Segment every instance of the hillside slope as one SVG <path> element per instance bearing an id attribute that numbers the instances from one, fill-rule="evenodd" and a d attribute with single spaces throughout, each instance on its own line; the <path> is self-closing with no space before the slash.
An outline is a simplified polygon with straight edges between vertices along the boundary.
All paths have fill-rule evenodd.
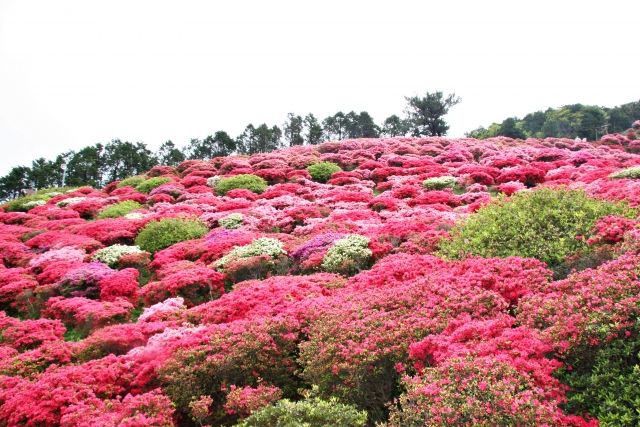
<path id="1" fill-rule="evenodd" d="M 385 420 L 391 425 L 594 425 L 596 416 L 621 426 L 636 416 L 632 405 L 637 374 L 640 257 L 634 207 L 640 205 L 640 157 L 636 143 L 618 135 L 593 143 L 561 139 L 544 140 L 412 138 L 362 139 L 300 147 L 259 155 L 184 162 L 178 168 L 156 167 L 143 176 L 112 183 L 101 190 L 86 187 L 58 192 L 47 191 L 4 205 L 0 220 L 0 417 L 3 425 L 64 426 L 232 425 L 254 413 L 245 425 L 273 425 L 290 400 L 313 425 L 361 425 Z M 547 224 L 568 251 L 553 261 L 523 257 L 520 247 L 505 255 L 509 241 L 489 248 L 496 257 L 461 257 L 444 249 L 465 219 L 481 214 L 492 201 L 537 194 L 540 186 L 584 203 L 585 211 L 561 209 L 558 218 L 570 218 L 571 236 L 561 235 L 565 222 Z M 619 377 L 592 379 L 604 356 L 620 349 L 630 356 L 617 366 Z M 498 235 L 516 217 L 537 213 L 526 209 L 497 222 Z M 622 391 L 614 409 L 608 388 Z M 585 228 L 578 235 L 577 218 Z"/>

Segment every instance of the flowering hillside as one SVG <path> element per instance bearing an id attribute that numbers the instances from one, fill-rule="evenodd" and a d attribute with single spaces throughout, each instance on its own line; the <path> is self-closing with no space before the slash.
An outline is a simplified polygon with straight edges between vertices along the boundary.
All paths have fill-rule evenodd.
<path id="1" fill-rule="evenodd" d="M 412 138 L 361 139 L 299 147 L 258 155 L 185 162 L 175 168 L 163 166 L 105 187 L 47 190 L 4 205 L 0 218 L 0 426 L 106 426 L 303 425 L 363 426 L 540 425 L 559 426 L 634 425 L 640 421 L 635 407 L 640 398 L 640 234 L 636 221 L 640 190 L 640 145 L 622 135 L 609 135 L 594 143 L 560 139 L 545 140 Z"/>

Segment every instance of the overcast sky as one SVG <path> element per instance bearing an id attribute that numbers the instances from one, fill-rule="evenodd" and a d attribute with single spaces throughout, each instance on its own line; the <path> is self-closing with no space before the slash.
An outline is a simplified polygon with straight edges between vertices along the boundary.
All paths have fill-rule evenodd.
<path id="1" fill-rule="evenodd" d="M 459 136 L 476 127 L 545 108 L 577 103 L 612 106 L 640 99 L 639 2 L 610 0 L 605 2 L 567 1 L 326 1 L 134 1 L 0 0 L 0 175 L 16 164 L 26 164 L 38 156 L 51 158 L 60 152 L 114 139 L 144 142 L 153 150 L 169 138 L 179 145 L 222 129 L 236 137 L 248 123 L 282 124 L 288 112 L 313 113 L 321 119 L 340 110 L 369 111 L 377 122 L 404 109 L 404 96 L 439 90 L 459 94 L 463 101 L 449 113 L 450 136 Z"/>

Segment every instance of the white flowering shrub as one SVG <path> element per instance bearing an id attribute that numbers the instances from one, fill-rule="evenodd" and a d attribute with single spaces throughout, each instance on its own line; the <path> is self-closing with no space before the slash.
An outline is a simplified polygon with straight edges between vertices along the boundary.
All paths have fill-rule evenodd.
<path id="1" fill-rule="evenodd" d="M 123 255 L 134 254 L 144 252 L 137 246 L 132 246 L 117 244 L 104 248 L 96 251 L 92 258 L 95 262 L 96 261 L 102 262 L 110 266 L 114 266 Z"/>
<path id="2" fill-rule="evenodd" d="M 218 222 L 219 226 L 225 229 L 237 229 L 242 225 L 244 220 L 244 216 L 240 213 L 232 213 L 225 217 L 219 219 Z"/>
<path id="3" fill-rule="evenodd" d="M 445 188 L 454 188 L 457 182 L 457 178 L 452 176 L 443 176 L 439 177 L 436 177 L 425 179 L 422 184 L 425 189 L 430 190 L 441 190 Z"/>
<path id="4" fill-rule="evenodd" d="M 145 218 L 145 214 L 138 212 L 132 212 L 124 215 L 124 218 L 130 220 L 138 220 L 143 219 Z"/>
<path id="5" fill-rule="evenodd" d="M 216 188 L 216 186 L 221 179 L 221 177 L 216 175 L 217 176 L 213 176 L 207 179 L 207 186 L 208 186 L 214 189 Z"/>
<path id="6" fill-rule="evenodd" d="M 151 320 L 155 318 L 169 315 L 173 313 L 177 313 L 186 309 L 187 308 L 184 303 L 184 299 L 181 297 L 177 297 L 173 298 L 169 298 L 161 302 L 145 308 L 143 312 L 139 317 L 137 321 L 139 323 Z"/>
<path id="7" fill-rule="evenodd" d="M 22 206 L 25 210 L 29 210 L 35 207 L 44 205 L 47 202 L 44 200 L 33 200 L 31 201 L 25 202 Z"/>
<path id="8" fill-rule="evenodd" d="M 367 237 L 355 234 L 352 234 L 336 241 L 328 250 L 323 259 L 322 265 L 323 269 L 329 272 L 348 274 L 353 274 L 363 269 L 367 268 L 371 260 L 372 252 L 368 247 L 369 241 Z"/>
<path id="9" fill-rule="evenodd" d="M 244 258 L 248 258 L 256 256 L 268 256 L 274 259 L 282 255 L 286 255 L 282 242 L 276 239 L 270 238 L 259 238 L 247 245 L 235 247 L 232 251 L 214 263 L 214 267 L 220 270 L 224 270 L 227 265 L 232 262 Z"/>
<path id="10" fill-rule="evenodd" d="M 86 197 L 80 197 L 70 197 L 60 201 L 56 203 L 58 207 L 63 207 L 67 206 L 84 201 L 85 199 L 86 201 Z"/>

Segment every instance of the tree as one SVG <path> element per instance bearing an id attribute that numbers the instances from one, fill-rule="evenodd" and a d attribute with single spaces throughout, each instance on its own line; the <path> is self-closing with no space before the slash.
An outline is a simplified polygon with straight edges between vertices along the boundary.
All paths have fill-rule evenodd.
<path id="1" fill-rule="evenodd" d="M 105 167 L 103 172 L 107 175 L 109 181 L 119 180 L 127 177 L 144 173 L 152 167 L 157 164 L 157 160 L 151 151 L 141 142 L 133 143 L 116 139 L 105 145 L 105 152 L 103 158 Z"/>
<path id="2" fill-rule="evenodd" d="M 195 139 L 191 139 L 187 149 L 189 159 L 209 159 L 214 157 L 227 156 L 232 154 L 236 149 L 236 141 L 232 138 L 224 131 L 217 131 L 213 136 L 211 135 L 207 136 L 204 140 Z"/>
<path id="3" fill-rule="evenodd" d="M 443 118 L 448 112 L 450 108 L 461 102 L 461 98 L 456 97 L 454 93 L 450 94 L 445 97 L 441 91 L 433 93 L 427 92 L 424 97 L 415 96 L 406 98 L 408 104 L 405 111 L 411 134 L 414 136 L 441 136 L 446 135 L 449 127 Z"/>
<path id="4" fill-rule="evenodd" d="M 175 145 L 170 139 L 161 145 L 156 154 L 156 158 L 158 159 L 158 163 L 162 165 L 175 166 L 183 162 L 186 158 L 185 154 L 179 149 Z"/>
<path id="5" fill-rule="evenodd" d="M 499 128 L 498 135 L 500 135 L 516 139 L 526 139 L 526 134 L 520 127 L 517 121 L 517 119 L 512 117 L 513 118 L 508 118 L 503 121 Z"/>
<path id="6" fill-rule="evenodd" d="M 303 134 L 304 120 L 301 116 L 297 116 L 290 112 L 287 116 L 287 120 L 284 124 L 283 129 L 285 140 L 289 146 L 294 146 L 303 145 L 304 141 Z"/>
<path id="7" fill-rule="evenodd" d="M 380 128 L 377 126 L 368 112 L 364 111 L 358 114 L 353 111 L 351 111 L 344 116 L 344 127 L 345 137 L 350 138 L 378 137 L 380 133 Z"/>
<path id="8" fill-rule="evenodd" d="M 265 153 L 280 148 L 281 142 L 282 132 L 278 126 L 274 126 L 270 128 L 265 124 L 262 124 L 256 128 L 252 124 L 248 124 L 243 133 L 238 137 L 237 142 L 238 151 L 243 154 Z"/>
<path id="9" fill-rule="evenodd" d="M 324 135 L 326 140 L 342 140 L 346 132 L 346 121 L 345 114 L 340 111 L 332 116 L 329 116 L 323 120 Z"/>
<path id="10" fill-rule="evenodd" d="M 31 187 L 35 189 L 40 189 L 58 186 L 62 183 L 63 167 L 65 160 L 63 156 L 59 154 L 55 161 L 50 161 L 43 158 L 40 158 L 33 161 L 28 173 L 28 180 Z"/>
<path id="11" fill-rule="evenodd" d="M 67 169 L 65 185 L 75 186 L 84 185 L 90 185 L 96 187 L 100 186 L 102 182 L 102 176 L 105 171 L 104 164 L 104 146 L 99 143 L 93 146 L 88 146 L 75 153 L 70 153 L 70 159 L 67 165 Z"/>
<path id="12" fill-rule="evenodd" d="M 7 175 L 0 178 L 0 199 L 4 200 L 6 199 L 15 198 L 24 194 L 24 191 L 30 188 L 29 183 L 29 176 L 30 168 L 23 166 L 18 166 L 12 168 Z"/>
<path id="13" fill-rule="evenodd" d="M 386 136 L 391 137 L 402 136 L 406 135 L 408 126 L 405 120 L 394 114 L 385 119 L 382 129 L 381 133 Z"/>
<path id="14" fill-rule="evenodd" d="M 323 133 L 324 132 L 323 128 L 313 114 L 309 113 L 304 119 L 304 123 L 306 131 L 305 134 L 305 138 L 308 144 L 314 145 L 318 144 L 322 141 Z"/>

